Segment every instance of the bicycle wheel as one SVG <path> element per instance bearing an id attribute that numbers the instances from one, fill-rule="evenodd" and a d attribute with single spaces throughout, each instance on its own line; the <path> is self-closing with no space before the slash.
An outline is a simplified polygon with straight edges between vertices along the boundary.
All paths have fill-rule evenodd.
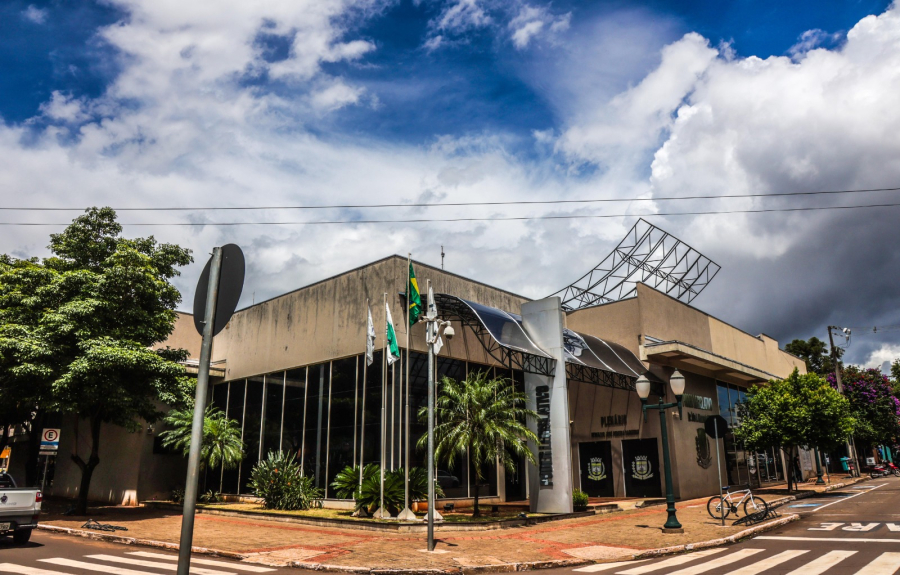
<path id="1" fill-rule="evenodd" d="M 763 499 L 750 495 L 744 503 L 743 508 L 745 516 L 760 512 L 768 512 L 768 504 Z"/>
<path id="2" fill-rule="evenodd" d="M 722 518 L 722 513 L 723 497 L 717 496 L 713 496 L 708 501 L 707 506 L 707 510 L 710 516 L 716 519 Z M 726 502 L 724 505 L 724 516 L 727 517 L 730 512 L 730 505 Z"/>

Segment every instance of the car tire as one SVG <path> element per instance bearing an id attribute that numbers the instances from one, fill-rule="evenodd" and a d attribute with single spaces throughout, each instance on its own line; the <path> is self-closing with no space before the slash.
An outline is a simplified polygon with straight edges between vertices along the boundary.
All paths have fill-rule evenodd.
<path id="1" fill-rule="evenodd" d="M 13 533 L 13 539 L 16 544 L 24 544 L 28 542 L 32 534 L 33 529 L 25 529 L 23 530 L 18 530 Z"/>

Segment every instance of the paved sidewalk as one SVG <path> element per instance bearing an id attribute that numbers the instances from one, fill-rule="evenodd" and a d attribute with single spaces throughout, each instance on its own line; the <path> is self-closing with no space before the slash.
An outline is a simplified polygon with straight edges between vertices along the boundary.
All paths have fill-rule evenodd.
<path id="1" fill-rule="evenodd" d="M 250 561 L 275 565 L 305 564 L 372 569 L 430 569 L 449 571 L 492 565 L 566 561 L 577 562 L 613 560 L 629 557 L 642 551 L 700 542 L 732 536 L 747 529 L 727 521 L 724 528 L 707 515 L 705 498 L 678 504 L 678 517 L 686 529 L 684 534 L 663 535 L 660 531 L 667 515 L 663 506 L 592 516 L 500 530 L 474 532 L 442 531 L 437 534 L 438 542 L 435 553 L 427 553 L 425 534 L 387 533 L 300 525 L 254 518 L 217 516 L 197 514 L 193 545 L 242 555 Z M 127 527 L 128 531 L 114 535 L 177 544 L 182 516 L 174 512 L 136 508 L 103 508 L 96 510 L 95 520 Z M 43 525 L 80 529 L 85 519 L 50 515 L 42 519 Z"/>

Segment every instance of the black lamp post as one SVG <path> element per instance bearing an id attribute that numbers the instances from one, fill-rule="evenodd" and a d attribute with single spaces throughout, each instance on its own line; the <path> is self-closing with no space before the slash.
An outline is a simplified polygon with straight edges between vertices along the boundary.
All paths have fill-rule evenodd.
<path id="1" fill-rule="evenodd" d="M 635 383 L 636 390 L 640 398 L 645 421 L 647 417 L 646 413 L 649 408 L 659 410 L 666 490 L 667 512 L 668 516 L 663 528 L 663 533 L 684 533 L 683 527 L 677 519 L 673 486 L 671 475 L 671 470 L 667 432 L 667 427 L 665 417 L 666 410 L 677 407 L 681 416 L 682 409 L 682 398 L 685 387 L 685 378 L 676 369 L 670 379 L 670 385 L 676 398 L 676 403 L 664 403 L 661 396 L 657 405 L 648 405 L 647 400 L 649 396 L 651 386 L 649 380 L 642 374 Z"/>

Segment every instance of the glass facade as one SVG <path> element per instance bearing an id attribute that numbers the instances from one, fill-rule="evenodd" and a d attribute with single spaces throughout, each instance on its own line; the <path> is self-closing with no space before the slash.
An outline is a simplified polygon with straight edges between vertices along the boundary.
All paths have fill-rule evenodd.
<path id="1" fill-rule="evenodd" d="M 304 471 L 331 498 L 330 482 L 347 465 L 377 463 L 381 460 L 382 431 L 386 434 L 385 453 L 386 470 L 404 467 L 408 455 L 410 467 L 424 467 L 425 449 L 418 446 L 419 439 L 426 433 L 425 421 L 419 421 L 418 412 L 427 405 L 427 354 L 415 352 L 409 353 L 409 401 L 410 437 L 406 438 L 406 353 L 392 366 L 384 367 L 379 349 L 371 366 L 366 366 L 364 355 L 217 384 L 212 390 L 212 403 L 240 423 L 246 456 L 238 469 L 213 471 L 223 493 L 246 493 L 253 466 L 271 451 L 281 450 L 295 454 Z M 456 457 L 452 463 L 441 462 L 438 467 L 438 478 L 447 498 L 473 497 L 475 486 L 467 457 Z M 521 391 L 524 379 L 522 373 L 439 356 L 434 367 L 438 378 L 464 379 L 469 373 L 489 371 L 493 376 L 511 378 Z M 483 479 L 478 487 L 480 496 L 496 496 L 498 492 L 498 468 L 493 464 L 482 469 Z M 516 490 L 524 485 L 524 466 L 512 479 Z"/>
<path id="2" fill-rule="evenodd" d="M 760 452 L 751 452 L 745 449 L 743 444 L 736 441 L 733 434 L 729 432 L 725 437 L 725 451 L 727 480 L 729 485 L 748 485 L 752 487 L 758 487 L 761 482 L 784 481 L 784 476 L 781 455 L 777 450 L 771 449 Z M 728 422 L 730 430 L 740 425 L 740 421 L 737 405 L 746 401 L 746 390 L 731 384 L 717 382 L 717 392 L 720 414 Z"/>

